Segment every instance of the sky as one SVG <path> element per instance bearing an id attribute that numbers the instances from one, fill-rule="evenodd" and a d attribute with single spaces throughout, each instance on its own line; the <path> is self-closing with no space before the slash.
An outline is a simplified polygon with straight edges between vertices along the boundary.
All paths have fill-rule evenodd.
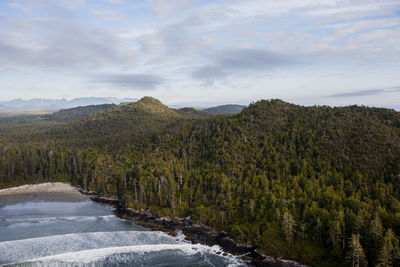
<path id="1" fill-rule="evenodd" d="M 111 97 L 124 98 L 156 97 L 168 105 L 183 106 L 210 106 L 230 103 L 247 104 L 262 99 L 280 99 L 293 103 L 305 105 L 362 105 L 400 108 L 400 0 L 113 0 L 0 0 L 0 100 L 43 98 Z"/>

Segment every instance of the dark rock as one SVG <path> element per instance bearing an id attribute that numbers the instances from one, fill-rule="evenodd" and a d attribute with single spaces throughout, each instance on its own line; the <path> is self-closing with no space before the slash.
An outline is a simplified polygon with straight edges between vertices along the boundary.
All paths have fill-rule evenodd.
<path id="1" fill-rule="evenodd" d="M 94 191 L 88 191 L 81 188 L 80 186 L 74 185 L 73 187 L 77 188 L 80 193 L 84 195 L 92 195 L 99 196 L 97 195 L 99 194 Z"/>
<path id="2" fill-rule="evenodd" d="M 305 266 L 293 261 L 284 260 L 263 255 L 256 251 L 254 246 L 247 244 L 239 244 L 229 237 L 228 237 L 226 232 L 219 232 L 212 228 L 207 226 L 195 224 L 191 222 L 190 217 L 173 219 L 168 217 L 159 218 L 147 210 L 143 210 L 139 211 L 123 207 L 118 199 L 114 198 L 97 197 L 91 197 L 92 200 L 107 205 L 112 205 L 116 208 L 114 212 L 120 218 L 134 221 L 139 225 L 149 228 L 156 231 L 162 231 L 176 237 L 178 231 L 182 231 L 186 238 L 188 240 L 195 244 L 199 243 L 210 246 L 219 245 L 222 249 L 225 256 L 229 253 L 235 255 L 241 256 L 244 261 L 250 266 L 262 267 L 266 266 L 279 267 L 300 267 Z"/>
<path id="3" fill-rule="evenodd" d="M 133 220 L 138 224 L 158 231 L 163 231 L 175 236 L 176 236 L 178 230 L 182 231 L 186 238 L 188 240 L 195 244 L 199 243 L 210 246 L 218 245 L 224 250 L 223 255 L 228 255 L 227 253 L 235 255 L 241 255 L 243 260 L 247 262 L 249 266 L 264 267 L 264 266 L 281 267 L 298 267 L 305 266 L 296 262 L 283 260 L 263 255 L 256 251 L 255 247 L 251 245 L 238 244 L 232 239 L 228 237 L 226 232 L 219 232 L 210 227 L 194 224 L 186 218 L 171 219 L 170 217 L 159 218 L 153 215 L 148 211 L 137 211 L 117 206 L 115 212 L 116 215 L 124 219 Z"/>
<path id="4" fill-rule="evenodd" d="M 95 196 L 97 197 L 91 197 L 90 199 L 96 202 L 98 202 L 104 204 L 115 206 L 120 206 L 120 203 L 118 199 L 114 198 L 109 198 L 101 197 Z"/>
<path id="5" fill-rule="evenodd" d="M 98 194 L 96 192 L 92 191 L 87 191 L 80 189 L 78 189 L 81 194 L 88 195 L 93 195 L 98 196 Z"/>

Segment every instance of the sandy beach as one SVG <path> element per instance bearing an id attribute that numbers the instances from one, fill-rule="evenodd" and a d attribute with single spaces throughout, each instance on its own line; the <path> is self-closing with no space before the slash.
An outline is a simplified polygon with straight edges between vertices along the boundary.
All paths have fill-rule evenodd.
<path id="1" fill-rule="evenodd" d="M 71 186 L 70 184 L 58 182 L 54 182 L 56 183 L 51 183 L 31 184 L 15 187 L 3 189 L 0 190 L 0 196 L 3 195 L 28 194 L 31 193 L 40 193 L 59 192 L 72 193 L 76 193 L 80 194 L 77 188 Z"/>
<path id="2" fill-rule="evenodd" d="M 11 188 L 1 189 L 0 192 L 0 206 L 7 204 L 15 204 L 28 201 L 47 201 L 51 202 L 60 201 L 64 201 L 73 202 L 87 200 L 87 196 L 81 194 L 76 187 L 71 186 L 70 184 L 57 182 L 53 183 L 31 184 Z"/>

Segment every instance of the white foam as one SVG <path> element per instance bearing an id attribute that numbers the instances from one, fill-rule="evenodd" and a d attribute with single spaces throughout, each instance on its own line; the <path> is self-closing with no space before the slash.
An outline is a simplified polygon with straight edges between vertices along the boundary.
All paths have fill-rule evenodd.
<path id="1" fill-rule="evenodd" d="M 105 232 L 83 233 L 78 233 L 50 236 L 17 240 L 0 242 L 0 253 L 2 261 L 9 263 L 24 260 L 28 260 L 41 257 L 83 250 L 119 246 L 121 246 L 155 244 L 175 244 L 179 242 L 173 237 L 161 232 L 151 231 L 121 231 L 117 232 Z"/>
<path id="2" fill-rule="evenodd" d="M 111 247 L 98 249 L 86 250 L 76 252 L 72 252 L 50 256 L 37 259 L 32 261 L 47 261 L 54 260 L 75 263 L 89 263 L 101 260 L 113 254 L 130 253 L 134 253 L 155 252 L 165 250 L 179 250 L 187 254 L 194 254 L 199 252 L 193 248 L 189 245 L 183 244 L 159 244 L 155 245 L 139 245 L 133 246 Z"/>
<path id="3" fill-rule="evenodd" d="M 142 245 L 130 246 L 110 247 L 98 249 L 84 250 L 76 252 L 72 252 L 49 256 L 27 261 L 23 263 L 57 262 L 79 264 L 89 264 L 103 261 L 109 257 L 126 253 L 135 254 L 133 257 L 138 257 L 137 254 L 149 253 L 164 251 L 174 251 L 174 253 L 182 253 L 188 256 L 199 253 L 200 254 L 215 254 L 223 252 L 218 246 L 209 247 L 198 244 L 158 244 L 154 245 Z M 242 265 L 242 262 L 238 259 L 232 256 L 223 257 L 227 260 L 228 266 Z"/>
<path id="4" fill-rule="evenodd" d="M 179 230 L 177 233 L 177 235 L 175 237 L 176 240 L 183 243 L 191 243 L 190 241 L 186 240 L 186 236 L 183 232 Z"/>
<path id="5" fill-rule="evenodd" d="M 100 219 L 106 221 L 106 222 L 113 218 L 116 218 L 115 215 L 105 215 L 103 216 L 69 216 L 47 217 L 33 217 L 21 219 L 2 219 L 1 224 L 4 224 L 3 227 L 11 228 L 30 227 L 33 225 L 31 224 L 44 225 L 57 224 L 61 221 L 71 221 L 82 222 L 95 221 Z"/>

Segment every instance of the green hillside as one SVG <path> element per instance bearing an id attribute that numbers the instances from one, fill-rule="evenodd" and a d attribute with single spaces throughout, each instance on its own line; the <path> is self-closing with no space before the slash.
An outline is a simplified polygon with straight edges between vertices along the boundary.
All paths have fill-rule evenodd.
<path id="1" fill-rule="evenodd" d="M 191 108 L 185 107 L 187 108 L 182 108 L 176 109 L 177 112 L 182 115 L 189 118 L 205 118 L 210 116 L 210 114 L 206 112 L 192 108 Z"/>
<path id="2" fill-rule="evenodd" d="M 31 136 L 31 142 L 10 142 L 6 134 L 0 137 L 0 186 L 4 187 L 17 184 L 44 181 L 68 180 L 89 190 L 94 190 L 106 196 L 118 196 L 125 206 L 137 209 L 147 209 L 160 216 L 191 217 L 194 222 L 204 224 L 226 232 L 237 241 L 254 245 L 263 253 L 316 266 L 350 265 L 352 255 L 366 255 L 361 260 L 369 265 L 394 266 L 399 265 L 398 254 L 400 230 L 400 113 L 393 110 L 354 106 L 335 108 L 325 106 L 303 107 L 276 100 L 262 100 L 252 104 L 236 115 L 199 118 L 189 113 L 170 109 L 155 99 L 147 97 L 135 103 L 114 107 L 70 123 L 59 125 Z M 15 136 L 27 134 L 13 132 Z"/>
<path id="3" fill-rule="evenodd" d="M 246 106 L 241 105 L 229 104 L 227 105 L 223 105 L 209 108 L 202 110 L 205 112 L 214 115 L 234 114 L 237 114 L 241 112 Z"/>
<path id="4" fill-rule="evenodd" d="M 153 137 L 154 134 L 171 122 L 175 120 L 184 118 L 181 114 L 169 108 L 156 99 L 149 97 L 145 97 L 138 101 L 118 106 L 94 114 L 89 117 L 66 124 L 60 127 L 45 133 L 58 143 L 63 143 L 72 147 L 88 147 L 92 146 L 99 147 L 119 148 L 143 142 L 143 141 Z"/>
<path id="5" fill-rule="evenodd" d="M 63 122 L 72 121 L 79 119 L 84 118 L 98 112 L 106 110 L 117 106 L 114 104 L 103 104 L 101 105 L 94 105 L 84 106 L 73 108 L 67 109 L 63 109 L 52 114 L 47 116 L 44 116 L 44 119 Z"/>

